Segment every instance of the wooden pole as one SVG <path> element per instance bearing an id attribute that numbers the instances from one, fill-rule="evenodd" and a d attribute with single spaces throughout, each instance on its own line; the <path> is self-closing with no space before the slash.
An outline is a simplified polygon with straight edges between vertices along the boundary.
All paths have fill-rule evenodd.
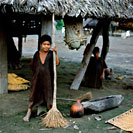
<path id="1" fill-rule="evenodd" d="M 53 54 L 53 59 L 54 73 L 54 87 L 53 100 L 53 107 L 56 108 L 56 99 L 57 85 L 57 78 L 56 65 L 56 56 L 54 51 Z M 52 47 L 56 46 L 55 45 L 55 30 L 54 23 L 55 17 L 53 13 L 52 18 Z"/>
<path id="2" fill-rule="evenodd" d="M 91 55 L 94 48 L 98 39 L 100 33 L 102 29 L 103 21 L 101 20 L 99 20 L 93 32 L 90 42 L 90 44 L 88 44 L 86 48 L 88 50 L 85 50 L 86 52 L 82 62 L 82 66 L 80 67 L 79 71 L 76 76 L 70 88 L 71 89 L 78 90 L 79 87 L 81 83 L 85 73 L 90 60 Z"/>
<path id="3" fill-rule="evenodd" d="M 108 52 L 109 50 L 109 31 L 110 21 L 108 20 L 104 20 L 103 23 L 103 30 L 102 34 L 103 38 L 103 44 L 101 56 L 103 60 L 105 60 Z"/>
<path id="4" fill-rule="evenodd" d="M 50 35 L 48 36 L 52 36 L 52 16 L 44 16 L 43 14 L 42 18 L 42 22 L 41 31 L 41 36 L 45 34 Z"/>
<path id="5" fill-rule="evenodd" d="M 8 91 L 8 78 L 7 69 L 8 71 L 7 65 L 8 67 L 7 62 L 7 44 L 6 35 L 6 31 L 4 27 L 4 25 L 1 21 L 0 23 L 0 94 L 7 93 Z M 1 19 L 2 21 L 2 18 Z"/>
<path id="6" fill-rule="evenodd" d="M 18 38 L 18 49 L 22 57 L 22 36 L 21 34 Z"/>
<path id="7" fill-rule="evenodd" d="M 46 16 L 42 15 L 41 22 L 41 34 L 39 36 L 39 41 L 40 39 L 41 36 L 46 34 L 52 37 L 52 16 Z M 40 48 L 40 43 L 38 43 L 38 51 Z"/>
<path id="8" fill-rule="evenodd" d="M 38 52 L 40 49 L 40 41 L 41 33 L 39 33 L 38 36 Z"/>

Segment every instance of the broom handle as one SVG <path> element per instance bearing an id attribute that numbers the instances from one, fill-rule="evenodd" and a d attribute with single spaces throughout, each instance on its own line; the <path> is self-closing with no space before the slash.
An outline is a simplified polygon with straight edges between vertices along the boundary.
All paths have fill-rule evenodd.
<path id="1" fill-rule="evenodd" d="M 57 78 L 56 65 L 56 56 L 54 51 L 53 53 L 53 60 L 54 74 L 54 85 L 53 98 L 53 103 L 52 107 L 56 108 L 56 98 L 57 84 Z M 55 16 L 53 12 L 52 17 L 52 40 L 53 44 L 52 42 L 53 46 L 52 44 L 53 48 L 55 45 L 55 29 L 54 24 Z"/>

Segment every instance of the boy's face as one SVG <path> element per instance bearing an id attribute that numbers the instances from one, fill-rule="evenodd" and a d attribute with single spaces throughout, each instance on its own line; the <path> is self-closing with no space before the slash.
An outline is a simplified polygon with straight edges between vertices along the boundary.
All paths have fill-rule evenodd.
<path id="1" fill-rule="evenodd" d="M 94 56 L 97 58 L 99 57 L 99 52 L 95 52 Z"/>
<path id="2" fill-rule="evenodd" d="M 49 41 L 45 41 L 40 45 L 41 47 L 41 48 L 44 52 L 48 52 L 51 46 Z"/>

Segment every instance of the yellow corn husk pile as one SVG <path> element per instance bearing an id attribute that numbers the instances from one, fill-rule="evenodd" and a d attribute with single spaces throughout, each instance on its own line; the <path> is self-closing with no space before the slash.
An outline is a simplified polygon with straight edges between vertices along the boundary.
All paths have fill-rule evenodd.
<path id="1" fill-rule="evenodd" d="M 29 81 L 22 78 L 13 73 L 9 73 L 8 76 L 8 90 L 11 91 L 17 91 L 24 90 L 28 89 L 29 85 L 28 86 Z"/>

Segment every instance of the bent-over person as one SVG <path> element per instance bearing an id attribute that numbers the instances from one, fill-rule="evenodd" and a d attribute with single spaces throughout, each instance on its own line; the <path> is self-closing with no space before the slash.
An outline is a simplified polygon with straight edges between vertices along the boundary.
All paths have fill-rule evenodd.
<path id="1" fill-rule="evenodd" d="M 107 66 L 104 60 L 103 61 L 101 57 L 99 57 L 99 47 L 95 47 L 93 51 L 94 58 L 93 56 L 92 58 L 91 56 L 90 61 L 85 74 L 85 83 L 84 81 L 85 86 L 88 86 L 90 88 L 101 88 L 102 86 L 102 81 L 104 74 L 105 70 L 107 67 Z"/>

